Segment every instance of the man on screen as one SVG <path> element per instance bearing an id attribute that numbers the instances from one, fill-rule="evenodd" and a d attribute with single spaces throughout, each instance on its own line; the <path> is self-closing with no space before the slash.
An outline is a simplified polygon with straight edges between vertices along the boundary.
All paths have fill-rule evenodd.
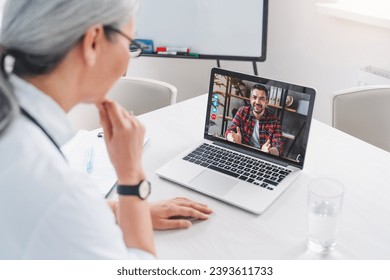
<path id="1" fill-rule="evenodd" d="M 269 96 L 267 88 L 260 84 L 256 84 L 251 88 L 250 97 L 250 106 L 244 106 L 239 109 L 235 115 L 231 125 L 227 129 L 225 133 L 227 140 L 240 144 L 246 144 L 261 149 L 261 151 L 273 154 L 279 156 L 283 154 L 283 143 L 281 139 L 282 134 L 281 127 L 278 116 L 271 111 L 267 106 L 269 101 Z"/>

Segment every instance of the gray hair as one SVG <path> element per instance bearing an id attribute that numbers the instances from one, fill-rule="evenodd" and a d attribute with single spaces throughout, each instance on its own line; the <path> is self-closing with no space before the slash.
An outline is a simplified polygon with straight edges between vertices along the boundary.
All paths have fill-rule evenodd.
<path id="1" fill-rule="evenodd" d="M 1 71 L 0 76 L 0 133 L 11 122 L 14 109 L 16 105 L 12 92 L 8 92 L 9 85 L 2 86 L 3 82 L 7 82 L 7 75 L 4 69 L 4 57 L 9 54 L 15 58 L 14 73 L 20 76 L 34 76 L 50 72 L 55 68 L 72 48 L 80 41 L 87 29 L 94 25 L 99 24 L 116 28 L 120 28 L 129 22 L 134 17 L 139 5 L 139 0 L 8 0 L 5 4 L 0 36 Z"/>

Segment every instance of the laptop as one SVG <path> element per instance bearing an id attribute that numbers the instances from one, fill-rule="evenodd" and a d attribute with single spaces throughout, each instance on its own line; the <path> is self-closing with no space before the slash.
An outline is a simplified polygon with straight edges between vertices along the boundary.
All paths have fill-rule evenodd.
<path id="1" fill-rule="evenodd" d="M 313 88 L 236 72 L 219 68 L 212 68 L 207 103 L 206 117 L 203 140 L 195 145 L 189 148 L 159 168 L 156 172 L 161 177 L 235 206 L 255 214 L 261 214 L 288 188 L 299 175 L 303 168 L 306 154 L 315 96 L 315 92 Z M 256 95 L 265 95 L 261 91 L 268 91 L 268 102 L 262 107 L 258 103 L 259 97 L 255 102 L 250 98 L 251 92 L 257 90 Z M 262 108 L 265 112 L 257 122 L 255 117 Z M 238 127 L 240 127 L 241 139 L 232 136 L 237 136 Z M 252 137 L 258 133 L 260 137 Z"/>

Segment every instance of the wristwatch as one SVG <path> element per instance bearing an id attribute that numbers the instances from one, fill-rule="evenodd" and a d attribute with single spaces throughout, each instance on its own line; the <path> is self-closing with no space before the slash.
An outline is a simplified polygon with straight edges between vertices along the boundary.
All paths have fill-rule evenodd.
<path id="1" fill-rule="evenodd" d="M 144 200 L 145 199 L 150 195 L 151 191 L 151 186 L 150 182 L 146 180 L 142 180 L 136 185 L 117 185 L 117 193 L 120 195 L 131 196 L 135 195 Z"/>

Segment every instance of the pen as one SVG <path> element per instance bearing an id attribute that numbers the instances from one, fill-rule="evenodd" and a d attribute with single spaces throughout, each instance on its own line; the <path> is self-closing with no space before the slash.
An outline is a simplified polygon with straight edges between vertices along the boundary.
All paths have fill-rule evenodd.
<path id="1" fill-rule="evenodd" d="M 92 145 L 89 149 L 88 155 L 87 162 L 86 170 L 88 174 L 91 174 L 93 167 L 93 162 L 94 150 Z"/>
<path id="2" fill-rule="evenodd" d="M 192 57 L 199 58 L 200 55 L 197 53 L 195 53 L 189 52 L 187 55 Z"/>
<path id="3" fill-rule="evenodd" d="M 161 51 L 157 52 L 157 54 L 164 55 L 175 55 L 188 56 L 192 57 L 199 58 L 199 54 L 197 53 L 185 52 L 169 51 Z"/>
<path id="4" fill-rule="evenodd" d="M 156 52 L 188 52 L 186 53 L 190 52 L 190 49 L 189 48 L 177 47 L 157 47 L 156 50 Z"/>
<path id="5" fill-rule="evenodd" d="M 177 55 L 177 52 L 175 51 L 160 51 L 158 52 L 157 53 L 157 54 L 168 55 Z"/>

